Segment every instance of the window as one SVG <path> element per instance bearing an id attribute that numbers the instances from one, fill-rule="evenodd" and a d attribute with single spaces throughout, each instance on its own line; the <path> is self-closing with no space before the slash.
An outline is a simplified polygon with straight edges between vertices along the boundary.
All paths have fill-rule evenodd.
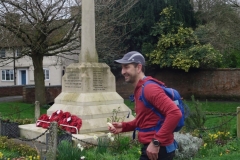
<path id="1" fill-rule="evenodd" d="M 17 57 L 21 56 L 21 49 L 16 49 L 15 53 L 17 54 L 15 54 L 16 56 Z"/>
<path id="2" fill-rule="evenodd" d="M 2 58 L 6 57 L 5 54 L 5 49 L 0 49 L 0 58 Z"/>
<path id="3" fill-rule="evenodd" d="M 14 71 L 12 70 L 2 70 L 2 80 L 5 81 L 13 81 L 14 79 Z"/>
<path id="4" fill-rule="evenodd" d="M 47 69 L 43 69 L 45 78 L 45 80 L 49 80 L 49 70 Z"/>

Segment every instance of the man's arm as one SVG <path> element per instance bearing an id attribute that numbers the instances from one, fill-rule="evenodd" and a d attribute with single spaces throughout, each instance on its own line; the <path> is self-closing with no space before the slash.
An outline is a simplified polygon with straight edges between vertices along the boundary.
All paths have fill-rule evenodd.
<path id="1" fill-rule="evenodd" d="M 111 127 L 111 125 L 110 124 L 108 128 L 110 132 L 115 133 L 113 134 L 118 134 L 118 133 L 131 131 L 135 130 L 135 122 L 136 121 L 135 119 L 129 122 L 113 122 Z"/>
<path id="2" fill-rule="evenodd" d="M 122 132 L 126 132 L 135 130 L 136 126 L 136 119 L 133 120 L 128 122 L 122 122 L 122 126 L 123 130 Z"/>

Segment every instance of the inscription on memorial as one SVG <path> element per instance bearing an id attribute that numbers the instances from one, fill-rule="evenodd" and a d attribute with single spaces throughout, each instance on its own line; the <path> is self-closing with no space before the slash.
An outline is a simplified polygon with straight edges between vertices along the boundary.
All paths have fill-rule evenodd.
<path id="1" fill-rule="evenodd" d="M 81 88 L 82 82 L 82 80 L 80 78 L 80 74 L 77 72 L 73 72 L 69 73 L 66 73 L 66 77 L 68 77 L 64 80 L 65 82 L 65 87 L 68 88 Z"/>
<path id="2" fill-rule="evenodd" d="M 101 68 L 97 69 L 93 69 L 93 90 L 96 91 L 105 91 L 107 87 L 106 87 L 104 82 L 102 81 L 104 81 L 104 77 L 102 77 L 106 74 L 103 73 L 103 69 Z"/>

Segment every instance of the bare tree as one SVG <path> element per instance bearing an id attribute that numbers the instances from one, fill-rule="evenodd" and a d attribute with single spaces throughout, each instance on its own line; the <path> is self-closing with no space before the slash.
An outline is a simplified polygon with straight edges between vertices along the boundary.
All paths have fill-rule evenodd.
<path id="1" fill-rule="evenodd" d="M 62 53 L 69 54 L 74 54 L 74 52 L 79 46 L 79 36 L 75 34 L 78 32 L 80 26 L 79 19 L 80 11 L 78 3 L 71 0 L 4 0 L 0 0 L 0 26 L 2 33 L 0 34 L 4 35 L 5 47 L 10 47 L 23 46 L 24 48 L 22 54 L 19 58 L 23 56 L 28 56 L 31 58 L 34 68 L 35 96 L 35 100 L 39 100 L 40 104 L 45 104 L 46 101 L 45 94 L 43 64 L 43 56 L 52 56 L 57 55 Z M 6 57 L 10 61 L 14 57 Z M 75 9 L 70 7 L 75 6 Z"/>
<path id="2" fill-rule="evenodd" d="M 198 34 L 200 40 L 204 43 L 211 43 L 215 48 L 220 50 L 221 51 L 226 53 L 230 51 L 232 50 L 230 49 L 236 50 L 240 50 L 239 43 L 240 29 L 239 27 L 240 23 L 239 4 L 240 2 L 237 0 L 197 0 L 198 6 L 202 6 L 198 8 L 197 17 L 201 25 L 196 29 L 196 34 Z"/>
<path id="3" fill-rule="evenodd" d="M 24 56 L 29 56 L 33 62 L 34 70 L 35 92 L 35 100 L 39 101 L 41 104 L 45 104 L 46 100 L 45 95 L 44 77 L 43 68 L 43 57 L 50 56 L 58 56 L 67 58 L 71 58 L 71 55 L 79 54 L 80 46 L 80 40 L 79 36 L 81 17 L 81 0 L 0 0 L 0 32 L 2 39 L 1 46 L 4 47 L 13 48 L 19 46 L 24 47 L 21 56 L 16 58 L 20 58 Z M 100 55 L 100 59 L 105 62 L 104 57 L 112 57 L 112 56 L 120 53 L 127 48 L 120 47 L 124 38 L 128 34 L 124 28 L 130 23 L 125 15 L 139 0 L 95 0 L 96 8 L 96 41 L 98 54 Z M 17 57 L 11 56 L 1 61 L 5 64 L 9 63 Z"/>
<path id="4" fill-rule="evenodd" d="M 209 11 L 211 8 L 217 4 L 228 4 L 234 7 L 239 7 L 240 5 L 240 1 L 238 0 L 190 0 L 191 2 L 191 3 L 195 9 L 196 11 L 205 12 Z"/>
<path id="5" fill-rule="evenodd" d="M 137 28 L 137 26 L 141 23 L 142 19 L 135 19 L 134 21 L 130 20 L 129 19 L 127 15 L 128 11 L 133 8 L 135 4 L 139 2 L 139 0 L 97 0 L 95 1 L 96 5 L 96 43 L 97 51 L 99 56 L 99 60 L 108 64 L 112 67 L 114 67 L 114 58 L 118 57 L 121 53 L 125 53 L 129 46 L 125 46 L 124 47 L 123 42 L 130 32 Z M 126 27 L 133 23 L 135 24 L 135 28 L 129 31 L 127 31 Z"/>

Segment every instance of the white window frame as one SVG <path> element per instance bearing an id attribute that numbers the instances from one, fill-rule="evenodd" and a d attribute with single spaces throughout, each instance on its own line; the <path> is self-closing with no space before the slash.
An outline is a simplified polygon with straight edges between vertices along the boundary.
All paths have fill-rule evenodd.
<path id="1" fill-rule="evenodd" d="M 19 48 L 18 47 L 15 51 L 15 55 L 16 57 L 20 57 L 22 53 L 21 54 L 21 49 Z"/>
<path id="2" fill-rule="evenodd" d="M 5 58 L 6 56 L 6 50 L 3 48 L 1 48 L 0 51 L 0 58 Z"/>
<path id="3" fill-rule="evenodd" d="M 49 69 L 45 68 L 43 68 L 44 76 L 44 80 L 50 80 L 50 73 Z M 47 75 L 49 76 L 46 76 Z"/>
<path id="4" fill-rule="evenodd" d="M 2 81 L 14 81 L 14 70 L 12 69 L 6 69 L 2 70 L 1 74 L 2 76 Z M 9 78 L 10 79 L 7 79 L 7 70 L 8 72 L 9 76 L 8 74 Z"/>

